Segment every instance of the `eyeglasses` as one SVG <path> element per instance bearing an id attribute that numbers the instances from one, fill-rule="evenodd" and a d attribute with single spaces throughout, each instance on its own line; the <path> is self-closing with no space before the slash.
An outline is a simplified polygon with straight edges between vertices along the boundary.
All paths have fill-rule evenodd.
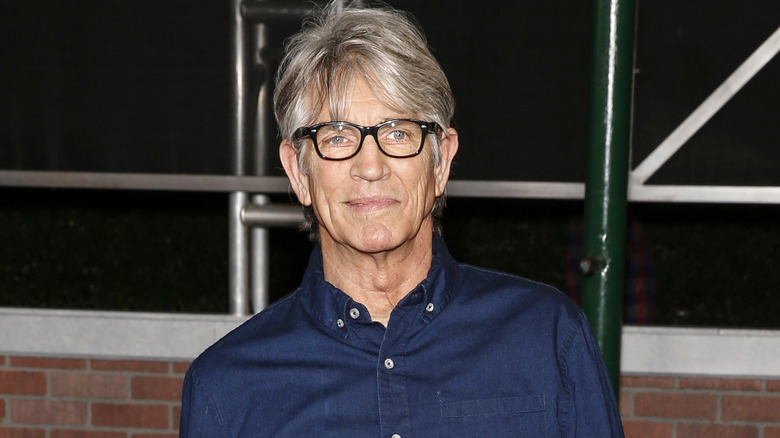
<path id="1" fill-rule="evenodd" d="M 437 131 L 438 123 L 407 119 L 396 119 L 383 122 L 377 125 L 368 127 L 340 121 L 334 121 L 297 129 L 294 134 L 294 140 L 309 138 L 313 141 L 316 152 L 322 159 L 335 161 L 348 159 L 356 155 L 360 150 L 366 135 L 371 135 L 375 140 L 381 152 L 388 156 L 396 158 L 403 158 L 415 156 L 421 152 L 424 144 L 426 135 Z"/>

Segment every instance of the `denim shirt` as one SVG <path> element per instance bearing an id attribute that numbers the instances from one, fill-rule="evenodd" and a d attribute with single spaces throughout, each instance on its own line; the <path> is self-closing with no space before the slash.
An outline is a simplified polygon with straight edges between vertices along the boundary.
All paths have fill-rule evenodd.
<path id="1" fill-rule="evenodd" d="M 371 437 L 394 438 L 433 437 L 623 437 L 622 426 L 614 397 L 598 348 L 582 311 L 561 293 L 551 287 L 506 274 L 456 263 L 436 236 L 433 246 L 434 256 L 428 277 L 405 297 L 392 312 L 387 327 L 371 321 L 367 309 L 324 280 L 320 249 L 314 250 L 301 286 L 218 341 L 193 362 L 185 377 L 180 430 L 181 437 Z"/>

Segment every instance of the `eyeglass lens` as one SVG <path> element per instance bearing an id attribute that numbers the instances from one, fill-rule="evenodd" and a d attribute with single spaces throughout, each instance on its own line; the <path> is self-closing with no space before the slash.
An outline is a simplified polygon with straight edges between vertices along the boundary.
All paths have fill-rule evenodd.
<path id="1" fill-rule="evenodd" d="M 396 121 L 380 126 L 375 136 L 381 148 L 386 154 L 396 157 L 402 157 L 414 155 L 418 152 L 422 143 L 422 129 L 417 123 L 408 121 Z M 354 154 L 360 146 L 362 135 L 359 129 L 349 125 L 335 123 L 322 126 L 317 130 L 316 141 L 320 153 L 326 157 L 334 159 L 345 158 Z"/>

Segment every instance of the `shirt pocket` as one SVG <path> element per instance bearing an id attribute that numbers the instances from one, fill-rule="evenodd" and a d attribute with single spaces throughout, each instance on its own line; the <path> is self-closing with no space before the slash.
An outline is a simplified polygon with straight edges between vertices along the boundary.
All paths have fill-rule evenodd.
<path id="1" fill-rule="evenodd" d="M 453 401 L 440 400 L 441 409 L 443 437 L 477 437 L 481 438 L 504 437 L 542 437 L 546 436 L 545 416 L 546 412 L 544 395 L 538 396 L 523 396 L 473 400 Z"/>

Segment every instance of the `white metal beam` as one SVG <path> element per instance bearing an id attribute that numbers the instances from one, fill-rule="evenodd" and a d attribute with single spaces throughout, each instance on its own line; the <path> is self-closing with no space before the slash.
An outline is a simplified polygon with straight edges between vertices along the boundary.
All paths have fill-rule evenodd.
<path id="1" fill-rule="evenodd" d="M 754 76 L 762 68 L 780 51 L 780 27 L 741 65 L 703 102 L 638 166 L 631 173 L 631 179 L 637 184 L 643 184 L 675 153 Z"/>
<path id="2" fill-rule="evenodd" d="M 0 187 L 45 187 L 68 188 L 153 190 L 221 192 L 244 191 L 252 193 L 287 193 L 289 184 L 287 177 L 139 174 L 33 171 L 0 171 Z M 780 187 L 732 186 L 692 186 L 646 185 L 631 181 L 628 188 L 628 200 L 634 202 L 679 202 L 780 204 Z M 450 197 L 579 200 L 584 199 L 584 184 L 575 182 L 505 181 L 451 180 L 447 187 Z M 254 222 L 254 217 L 248 217 L 248 222 Z"/>
<path id="3" fill-rule="evenodd" d="M 780 187 L 736 186 L 686 186 L 636 185 L 629 185 L 628 192 L 628 200 L 634 202 L 664 202 L 687 203 L 712 203 L 735 204 L 780 204 Z"/>
<path id="4" fill-rule="evenodd" d="M 167 174 L 133 173 L 55 171 L 36 171 L 0 170 L 0 187 L 18 187 L 61 188 L 154 190 L 220 192 L 245 191 L 255 193 L 288 193 L 289 180 L 285 177 L 255 176 L 202 175 L 194 174 Z"/>
<path id="5" fill-rule="evenodd" d="M 516 181 L 486 181 L 464 180 L 450 180 L 447 186 L 448 195 L 454 197 L 522 198 L 533 199 L 583 199 L 585 191 L 584 183 L 560 182 Z"/>

